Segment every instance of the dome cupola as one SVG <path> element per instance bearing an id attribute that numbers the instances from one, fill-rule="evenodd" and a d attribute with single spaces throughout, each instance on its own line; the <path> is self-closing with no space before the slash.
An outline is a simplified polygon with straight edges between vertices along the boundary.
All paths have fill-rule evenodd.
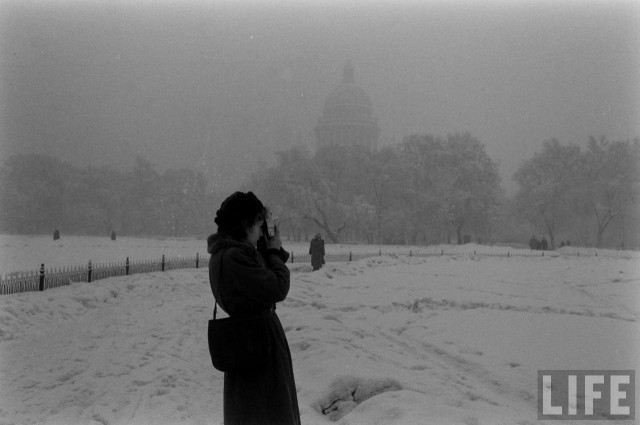
<path id="1" fill-rule="evenodd" d="M 315 129 L 318 149 L 330 145 L 346 145 L 361 144 L 372 148 L 376 148 L 379 132 L 377 121 L 373 115 L 372 104 L 369 97 L 365 91 L 355 83 L 354 66 L 348 61 L 343 70 L 343 81 L 329 95 L 325 102 L 322 114 Z"/>

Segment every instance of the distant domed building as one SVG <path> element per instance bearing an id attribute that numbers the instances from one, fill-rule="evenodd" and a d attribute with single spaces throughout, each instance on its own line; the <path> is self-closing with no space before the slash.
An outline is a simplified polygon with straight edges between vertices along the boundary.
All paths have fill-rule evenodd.
<path id="1" fill-rule="evenodd" d="M 380 130 L 373 115 L 372 103 L 364 90 L 355 83 L 353 64 L 349 62 L 344 67 L 342 83 L 334 89 L 326 99 L 323 111 L 314 130 L 316 134 L 317 148 L 334 145 L 350 145 L 359 144 L 376 149 Z"/>

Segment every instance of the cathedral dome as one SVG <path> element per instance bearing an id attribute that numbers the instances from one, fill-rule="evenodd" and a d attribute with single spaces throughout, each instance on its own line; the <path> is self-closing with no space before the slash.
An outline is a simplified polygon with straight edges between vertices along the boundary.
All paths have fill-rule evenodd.
<path id="1" fill-rule="evenodd" d="M 348 106 L 365 108 L 370 111 L 372 110 L 372 104 L 366 92 L 353 81 L 347 81 L 342 83 L 333 90 L 327 98 L 325 102 L 325 110 L 328 109 L 339 106 Z"/>
<path id="2" fill-rule="evenodd" d="M 318 147 L 334 144 L 362 144 L 371 147 L 376 147 L 379 131 L 376 119 L 374 118 L 371 100 L 365 91 L 355 83 L 353 65 L 346 63 L 343 73 L 343 81 L 330 93 L 325 102 L 322 114 L 315 129 Z"/>

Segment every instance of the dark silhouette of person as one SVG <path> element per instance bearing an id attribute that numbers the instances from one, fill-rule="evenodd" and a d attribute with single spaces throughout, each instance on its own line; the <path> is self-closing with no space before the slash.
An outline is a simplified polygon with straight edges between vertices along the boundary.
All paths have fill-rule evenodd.
<path id="1" fill-rule="evenodd" d="M 272 341 L 272 350 L 266 365 L 249 370 L 224 372 L 223 421 L 225 425 L 256 424 L 300 425 L 300 416 L 290 351 L 283 327 L 275 311 L 275 304 L 286 299 L 290 286 L 290 272 L 285 263 L 290 256 L 283 248 L 277 227 L 273 236 L 265 241 L 262 227 L 268 212 L 259 199 L 251 192 L 236 192 L 224 200 L 216 215 L 215 221 L 219 230 L 207 239 L 208 251 L 211 255 L 209 266 L 209 278 L 213 294 L 220 307 L 232 317 L 240 317 L 265 312 Z M 258 250 L 259 241 L 263 243 L 265 251 Z"/>
<path id="2" fill-rule="evenodd" d="M 539 248 L 539 242 L 536 238 L 535 236 L 532 236 L 529 241 L 529 245 L 531 250 L 538 250 Z"/>
<path id="3" fill-rule="evenodd" d="M 547 250 L 548 246 L 548 243 L 546 237 L 543 236 L 541 241 L 540 244 L 540 248 L 543 250 Z"/>
<path id="4" fill-rule="evenodd" d="M 321 237 L 320 233 L 317 233 L 310 243 L 309 253 L 311 256 L 311 263 L 314 271 L 320 269 L 325 263 L 324 257 L 325 255 L 325 245 L 324 241 Z"/>

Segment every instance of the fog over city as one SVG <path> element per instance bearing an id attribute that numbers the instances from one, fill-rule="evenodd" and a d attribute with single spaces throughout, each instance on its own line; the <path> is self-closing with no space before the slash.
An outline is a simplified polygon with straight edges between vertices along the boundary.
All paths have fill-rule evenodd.
<path id="1" fill-rule="evenodd" d="M 263 423 L 332 424 L 536 424 L 551 418 L 577 425 L 584 419 L 620 424 L 635 416 L 640 354 L 640 0 L 0 0 L 0 424 L 241 424 L 238 414 L 259 416 Z M 217 364 L 218 353 L 241 359 L 243 342 L 266 351 L 235 370 Z M 234 327 L 228 340 L 208 330 L 237 319 L 264 326 L 254 333 Z"/>
<path id="2" fill-rule="evenodd" d="M 250 172 L 275 160 L 275 152 L 300 144 L 315 150 L 315 127 L 328 94 L 341 82 L 345 62 L 352 61 L 356 83 L 368 93 L 380 129 L 379 146 L 392 145 L 413 134 L 443 135 L 468 131 L 485 145 L 489 155 L 499 163 L 504 187 L 513 185 L 511 177 L 521 162 L 531 157 L 546 139 L 556 138 L 562 143 L 585 144 L 590 136 L 624 140 L 640 136 L 638 80 L 640 65 L 640 6 L 632 1 L 604 2 L 426 1 L 422 2 L 306 1 L 66 1 L 26 2 L 9 0 L 0 3 L 0 158 L 19 153 L 42 153 L 70 161 L 78 166 L 107 165 L 128 170 L 138 154 L 162 169 L 185 167 L 205 173 L 212 188 L 223 191 L 235 189 Z"/>

